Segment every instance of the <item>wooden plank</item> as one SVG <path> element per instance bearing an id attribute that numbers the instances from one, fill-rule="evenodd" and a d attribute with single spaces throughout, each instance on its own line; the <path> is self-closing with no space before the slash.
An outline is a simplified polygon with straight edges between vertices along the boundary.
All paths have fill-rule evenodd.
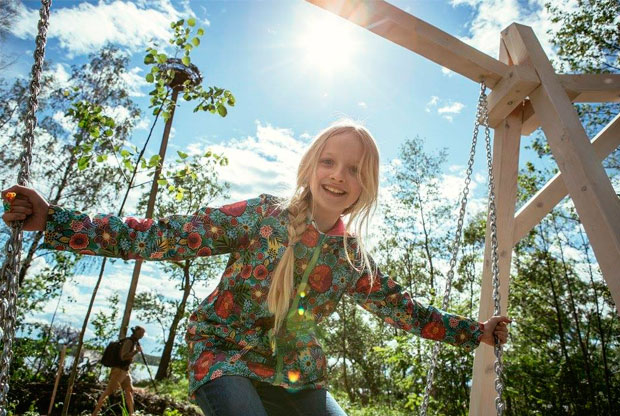
<path id="1" fill-rule="evenodd" d="M 514 245 L 528 234 L 530 230 L 540 222 L 544 216 L 550 212 L 568 193 L 567 189 L 562 179 L 562 173 L 558 173 L 543 186 L 527 203 L 522 206 L 516 214 L 515 218 Z M 599 160 L 603 160 L 613 151 L 620 146 L 620 113 L 603 129 L 598 133 L 592 141 L 592 144 Z"/>
<path id="2" fill-rule="evenodd" d="M 530 96 L 533 107 L 539 118 L 544 132 L 569 194 L 573 201 L 581 221 L 587 233 L 600 268 L 620 314 L 620 225 L 620 200 L 615 193 L 610 181 L 595 153 L 568 95 L 559 80 L 532 29 L 518 24 L 513 24 L 501 34 L 515 64 L 530 63 L 536 70 L 541 80 L 541 87 L 537 88 Z"/>
<path id="3" fill-rule="evenodd" d="M 422 56 L 470 79 L 476 82 L 485 81 L 488 87 L 492 89 L 504 76 L 508 69 L 507 65 L 470 46 L 440 29 L 425 22 L 382 0 L 305 0 L 311 3 L 323 8 L 375 33 Z"/>
<path id="4" fill-rule="evenodd" d="M 521 106 L 526 97 L 540 84 L 540 80 L 531 67 L 525 66 L 511 66 L 503 79 L 498 82 L 493 90 L 488 97 L 489 119 L 489 124 L 493 129 L 500 125 L 511 112 L 519 106 Z"/>
<path id="5" fill-rule="evenodd" d="M 522 106 L 517 108 L 495 129 L 493 151 L 493 173 L 495 185 L 498 253 L 499 257 L 500 304 L 503 315 L 507 312 L 511 259 L 513 246 L 513 227 L 517 190 L 517 183 L 522 115 L 523 110 Z M 495 415 L 495 399 L 497 395 L 494 385 L 495 374 L 494 369 L 495 357 L 493 347 L 484 344 L 475 350 L 469 414 L 478 416 L 483 415 Z M 478 321 L 484 321 L 494 315 L 492 276 L 490 220 L 487 224 Z M 502 53 L 503 45 L 500 45 L 500 56 L 504 62 L 510 62 L 506 52 Z"/>
<path id="6" fill-rule="evenodd" d="M 569 95 L 575 95 L 573 102 L 620 102 L 620 74 L 563 74 L 559 76 L 560 82 Z"/>
<path id="7" fill-rule="evenodd" d="M 572 102 L 620 102 L 620 74 L 559 74 L 558 77 L 567 94 Z M 533 110 L 528 100 L 524 113 L 524 118 L 522 135 L 528 136 L 541 125 Z"/>

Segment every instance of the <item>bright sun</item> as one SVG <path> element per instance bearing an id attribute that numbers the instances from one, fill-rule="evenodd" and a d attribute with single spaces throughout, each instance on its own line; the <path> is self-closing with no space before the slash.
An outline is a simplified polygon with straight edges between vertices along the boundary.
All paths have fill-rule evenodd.
<path id="1" fill-rule="evenodd" d="M 351 31 L 351 28 L 347 27 L 345 22 L 341 20 L 321 19 L 308 24 L 307 28 L 302 33 L 299 39 L 299 44 L 303 58 L 303 63 L 306 68 L 317 69 L 325 74 L 331 74 L 344 69 L 352 64 L 352 59 L 357 50 L 357 44 Z"/>

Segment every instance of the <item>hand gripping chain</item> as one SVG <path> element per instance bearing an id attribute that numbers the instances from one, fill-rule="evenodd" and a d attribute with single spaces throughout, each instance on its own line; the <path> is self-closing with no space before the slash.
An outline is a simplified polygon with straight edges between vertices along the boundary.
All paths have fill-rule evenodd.
<path id="1" fill-rule="evenodd" d="M 0 416 L 7 416 L 6 403 L 9 388 L 9 372 L 12 356 L 12 343 L 14 335 L 16 314 L 16 305 L 21 254 L 22 238 L 22 222 L 15 222 L 11 229 L 11 237 L 7 242 L 5 248 L 6 257 L 1 269 L 0 284 L 0 316 L 2 348 L 0 355 Z M 18 177 L 18 184 L 25 185 L 30 181 L 30 168 L 36 123 L 35 113 L 38 107 L 38 94 L 40 90 L 40 82 L 49 22 L 49 11 L 52 0 L 41 0 L 40 18 L 38 26 L 38 34 L 36 40 L 36 48 L 34 54 L 34 62 L 31 73 L 30 96 L 28 103 L 28 111 L 25 122 L 26 126 L 23 141 L 24 150 L 20 160 L 21 165 Z"/>

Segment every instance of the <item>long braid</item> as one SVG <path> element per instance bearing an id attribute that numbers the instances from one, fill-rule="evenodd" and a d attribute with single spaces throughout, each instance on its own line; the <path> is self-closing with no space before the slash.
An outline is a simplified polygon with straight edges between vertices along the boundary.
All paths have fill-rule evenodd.
<path id="1" fill-rule="evenodd" d="M 293 288 L 294 274 L 294 246 L 300 239 L 307 226 L 307 218 L 309 211 L 309 191 L 306 187 L 302 192 L 295 195 L 291 200 L 288 207 L 289 216 L 288 235 L 288 245 L 280 261 L 275 269 L 268 296 L 268 303 L 269 309 L 275 316 L 274 329 L 277 333 L 280 329 L 287 313 Z"/>
<path id="2" fill-rule="evenodd" d="M 347 260 L 354 270 L 362 273 L 365 269 L 370 276 L 371 284 L 374 283 L 374 271 L 363 243 L 363 237 L 362 228 L 367 228 L 369 217 L 375 206 L 378 192 L 379 154 L 374 140 L 366 128 L 349 120 L 343 120 L 322 131 L 313 142 L 303 156 L 297 172 L 297 186 L 296 191 L 286 207 L 289 213 L 288 238 L 288 245 L 279 263 L 274 271 L 267 300 L 269 311 L 275 315 L 274 329 L 278 334 L 287 315 L 293 289 L 295 256 L 294 255 L 294 246 L 300 239 L 307 226 L 307 219 L 311 209 L 311 196 L 309 184 L 310 180 L 314 174 L 319 157 L 326 141 L 331 137 L 338 134 L 353 133 L 360 139 L 364 148 L 364 152 L 358 171 L 358 177 L 362 186 L 362 192 L 357 202 L 342 213 L 349 216 L 349 221 L 346 228 L 349 232 L 349 226 L 356 222 L 356 229 L 357 253 L 350 253 L 357 257 L 356 261 L 349 255 L 346 232 L 343 239 L 343 246 Z"/>

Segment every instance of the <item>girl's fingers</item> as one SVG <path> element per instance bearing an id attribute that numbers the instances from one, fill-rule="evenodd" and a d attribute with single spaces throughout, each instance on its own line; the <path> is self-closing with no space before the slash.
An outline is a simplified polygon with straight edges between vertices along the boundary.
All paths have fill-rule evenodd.
<path id="1" fill-rule="evenodd" d="M 6 213 L 4 214 L 3 214 L 2 218 L 5 222 L 9 222 L 22 221 L 26 219 L 26 214 L 18 213 Z"/>
<path id="2" fill-rule="evenodd" d="M 32 207 L 24 206 L 17 206 L 14 204 L 12 204 L 8 212 L 13 213 L 18 213 L 22 214 L 31 215 L 32 213 Z"/>

